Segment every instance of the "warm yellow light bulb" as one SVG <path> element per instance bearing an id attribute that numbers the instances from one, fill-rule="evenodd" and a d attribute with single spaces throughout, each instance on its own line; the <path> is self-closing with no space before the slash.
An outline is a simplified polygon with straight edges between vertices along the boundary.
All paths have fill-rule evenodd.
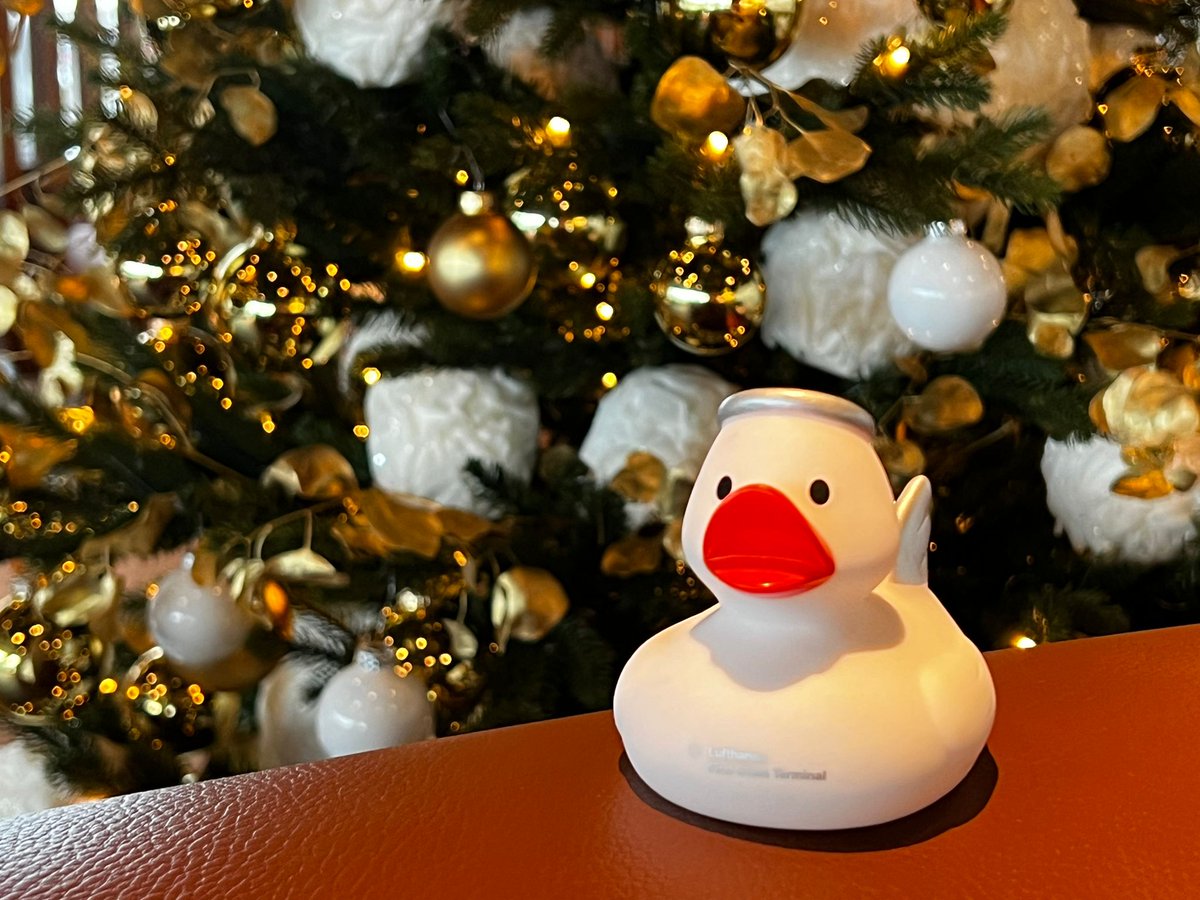
<path id="1" fill-rule="evenodd" d="M 609 303 L 605 301 L 601 301 L 596 305 L 595 310 L 597 315 L 601 320 L 606 322 L 611 320 L 615 311 L 613 306 Z"/>
<path id="2" fill-rule="evenodd" d="M 885 74 L 894 77 L 900 77 L 906 70 L 911 58 L 911 51 L 896 38 L 889 42 L 889 50 L 876 59 L 876 63 Z"/>
<path id="3" fill-rule="evenodd" d="M 424 270 L 427 264 L 427 257 L 422 252 L 413 250 L 397 252 L 397 261 L 401 269 L 405 272 L 413 274 L 417 274 Z"/>
<path id="4" fill-rule="evenodd" d="M 618 378 L 616 374 L 612 372 L 606 372 L 601 379 L 602 385 L 607 389 L 612 389 L 618 384 Z"/>
<path id="5" fill-rule="evenodd" d="M 729 139 L 727 135 L 719 131 L 714 131 L 709 133 L 702 148 L 702 153 L 707 157 L 714 160 L 719 160 L 727 153 L 729 146 Z"/>
<path id="6" fill-rule="evenodd" d="M 1030 649 L 1037 646 L 1037 642 L 1027 635 L 1022 635 L 1014 641 L 1013 646 L 1019 649 Z"/>
<path id="7" fill-rule="evenodd" d="M 361 376 L 363 381 L 368 385 L 372 385 L 378 382 L 381 377 L 381 373 L 379 369 L 374 367 L 367 367 L 362 372 Z"/>
<path id="8" fill-rule="evenodd" d="M 545 129 L 547 137 L 552 145 L 556 147 L 562 147 L 569 143 L 571 126 L 569 121 L 563 117 L 559 116 L 554 116 L 547 123 Z"/>

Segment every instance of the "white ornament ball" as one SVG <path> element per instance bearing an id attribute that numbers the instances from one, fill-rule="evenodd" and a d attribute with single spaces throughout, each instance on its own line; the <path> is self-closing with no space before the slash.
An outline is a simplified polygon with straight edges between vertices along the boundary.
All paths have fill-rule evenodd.
<path id="1" fill-rule="evenodd" d="M 857 59 L 862 46 L 873 38 L 914 29 L 923 19 L 917 4 L 911 0 L 806 0 L 800 6 L 792 42 L 782 56 L 761 72 L 766 79 L 788 90 L 795 90 L 811 80 L 819 78 L 836 85 L 848 86 L 858 68 Z"/>
<path id="2" fill-rule="evenodd" d="M 256 625 L 253 617 L 230 596 L 195 583 L 191 576 L 192 554 L 187 554 L 180 566 L 159 581 L 157 593 L 149 603 L 147 613 L 148 628 L 155 643 L 161 647 L 170 662 L 186 669 L 205 670 L 219 665 L 237 654 Z"/>
<path id="3" fill-rule="evenodd" d="M 453 17 L 455 5 L 445 0 L 295 0 L 292 11 L 305 48 L 310 56 L 361 87 L 389 87 L 411 78 L 418 72 L 423 60 L 423 51 L 431 31 L 440 26 L 449 24 Z"/>
<path id="4" fill-rule="evenodd" d="M 944 228 L 933 232 L 902 255 L 892 269 L 887 288 L 888 305 L 894 320 L 907 337 L 917 345 L 936 352 L 961 352 L 977 349 L 999 324 L 1005 313 L 1007 292 L 1001 267 L 995 256 L 984 246 L 967 238 L 960 228 Z"/>
<path id="5" fill-rule="evenodd" d="M 580 448 L 580 457 L 602 483 L 607 483 L 625 467 L 630 453 L 647 452 L 659 459 L 669 470 L 676 469 L 694 479 L 718 431 L 717 407 L 738 388 L 700 365 L 677 364 L 636 369 L 626 375 L 601 399 L 589 430 Z"/>
<path id="6" fill-rule="evenodd" d="M 1130 563 L 1154 564 L 1174 561 L 1197 535 L 1195 518 L 1200 510 L 1200 491 L 1196 488 L 1153 499 L 1142 499 L 1114 494 L 1110 489 L 1113 482 L 1128 470 L 1121 457 L 1120 445 L 1102 436 L 1094 436 L 1087 440 L 1046 440 L 1041 467 L 1047 490 L 1047 507 L 1055 517 L 1058 534 L 1065 532 L 1075 551 L 1115 557 Z"/>
<path id="7" fill-rule="evenodd" d="M 367 390 L 364 406 L 369 435 L 367 442 L 368 457 L 376 485 L 390 491 L 419 495 L 446 505 L 487 515 L 495 511 L 475 493 L 473 482 L 463 469 L 471 459 L 499 466 L 517 479 L 530 480 L 536 460 L 539 418 L 536 394 L 529 385 L 497 369 L 491 370 L 433 369 L 380 380 Z"/>
<path id="8" fill-rule="evenodd" d="M 990 74 L 991 98 L 982 111 L 992 119 L 1018 107 L 1043 107 L 1050 116 L 1056 134 L 1091 117 L 1093 100 L 1088 89 L 1090 58 L 1088 26 L 1078 15 L 1073 0 L 1012 0 L 1008 12 L 1008 27 L 1000 39 L 989 48 L 996 66 Z"/>
<path id="9" fill-rule="evenodd" d="M 415 673 L 402 678 L 370 656 L 361 653 L 358 658 L 333 676 L 320 694 L 316 712 L 316 735 L 327 757 L 341 756 L 426 740 L 434 737 L 433 707 L 427 698 L 424 682 Z"/>
<path id="10" fill-rule="evenodd" d="M 801 362 L 843 378 L 863 378 L 900 356 L 913 352 L 913 345 L 887 313 L 887 282 L 898 257 L 917 239 L 892 237 L 851 225 L 832 212 L 806 212 L 772 226 L 762 241 L 762 270 L 770 299 L 760 334 L 768 347 L 780 347 Z"/>
<path id="11" fill-rule="evenodd" d="M 338 669 L 337 663 L 296 656 L 283 659 L 260 683 L 255 708 L 258 727 L 258 766 L 264 769 L 315 761 L 326 758 L 326 753 L 316 734 L 317 702 L 321 689 Z"/>

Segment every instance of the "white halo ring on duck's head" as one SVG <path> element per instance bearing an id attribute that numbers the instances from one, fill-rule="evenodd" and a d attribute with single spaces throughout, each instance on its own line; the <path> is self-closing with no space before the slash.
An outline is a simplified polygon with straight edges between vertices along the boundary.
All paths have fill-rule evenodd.
<path id="1" fill-rule="evenodd" d="M 850 401 L 834 396 L 809 390 L 789 388 L 758 388 L 744 391 L 731 395 L 722 402 L 718 410 L 718 423 L 723 427 L 736 417 L 753 413 L 793 413 L 808 417 L 824 419 L 851 426 L 861 432 L 868 440 L 875 436 L 875 421 L 869 412 Z"/>

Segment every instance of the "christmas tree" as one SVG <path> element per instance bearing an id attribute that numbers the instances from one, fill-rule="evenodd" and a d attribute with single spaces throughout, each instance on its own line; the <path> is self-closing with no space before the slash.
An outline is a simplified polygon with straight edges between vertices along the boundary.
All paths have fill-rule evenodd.
<path id="1" fill-rule="evenodd" d="M 0 216 L 0 326 L 4 334 L 0 551 L 17 565 L 0 623 L 0 692 L 7 725 L 74 791 L 103 795 L 608 707 L 620 665 L 644 639 L 713 602 L 681 555 L 678 524 L 723 399 L 741 387 L 796 386 L 844 395 L 876 417 L 876 447 L 898 489 L 920 472 L 935 483 L 930 584 L 966 633 L 984 649 L 1195 621 L 1200 371 L 1196 276 L 1200 61 L 1190 3 L 930 0 L 657 0 L 138 0 L 112 29 L 81 10 L 70 22 L 23 4 L 32 29 L 55 29 L 77 49 L 96 90 L 80 117 L 46 109 L 17 123 L 49 163 L 17 186 Z"/>

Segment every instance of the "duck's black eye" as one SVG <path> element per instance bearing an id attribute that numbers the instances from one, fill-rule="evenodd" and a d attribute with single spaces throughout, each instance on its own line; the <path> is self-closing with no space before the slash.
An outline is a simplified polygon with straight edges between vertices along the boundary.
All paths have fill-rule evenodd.
<path id="1" fill-rule="evenodd" d="M 810 489 L 810 496 L 815 503 L 822 505 L 826 503 L 830 496 L 830 490 L 828 485 L 824 480 L 818 479 L 811 484 Z"/>
<path id="2" fill-rule="evenodd" d="M 732 491 L 732 479 L 728 476 L 724 476 L 719 480 L 716 491 L 718 499 L 723 499 Z"/>

